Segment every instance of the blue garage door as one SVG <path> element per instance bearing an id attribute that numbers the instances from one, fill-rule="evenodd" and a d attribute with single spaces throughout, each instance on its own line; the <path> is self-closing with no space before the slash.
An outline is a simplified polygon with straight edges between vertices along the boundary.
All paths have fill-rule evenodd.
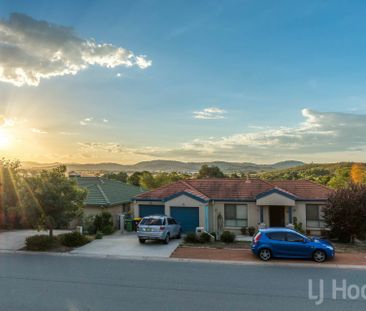
<path id="1" fill-rule="evenodd" d="M 199 224 L 199 208 L 197 207 L 171 207 L 171 216 L 177 220 L 179 222 L 182 227 L 182 231 L 185 232 L 195 232 L 197 226 L 198 228 Z"/>
<path id="2" fill-rule="evenodd" d="M 139 205 L 139 216 L 142 217 L 153 215 L 164 215 L 165 213 L 165 209 L 164 205 Z"/>

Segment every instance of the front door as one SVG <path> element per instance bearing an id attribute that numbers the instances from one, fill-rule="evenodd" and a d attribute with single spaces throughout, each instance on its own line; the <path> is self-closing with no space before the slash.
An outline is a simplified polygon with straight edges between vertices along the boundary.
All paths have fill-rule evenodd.
<path id="1" fill-rule="evenodd" d="M 269 207 L 270 225 L 272 227 L 283 227 L 285 226 L 285 222 L 284 220 L 285 216 L 284 211 L 284 207 L 282 206 L 271 206 Z"/>

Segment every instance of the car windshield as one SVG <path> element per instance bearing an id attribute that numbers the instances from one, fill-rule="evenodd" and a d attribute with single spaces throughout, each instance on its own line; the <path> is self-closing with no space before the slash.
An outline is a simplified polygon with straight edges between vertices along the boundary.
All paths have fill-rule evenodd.
<path id="1" fill-rule="evenodd" d="M 144 218 L 141 222 L 140 224 L 143 225 L 160 226 L 163 225 L 163 219 L 161 218 Z"/>

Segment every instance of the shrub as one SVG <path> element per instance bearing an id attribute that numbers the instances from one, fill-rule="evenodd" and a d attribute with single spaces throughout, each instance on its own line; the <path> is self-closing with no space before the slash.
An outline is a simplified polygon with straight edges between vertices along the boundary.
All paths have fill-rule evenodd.
<path id="1" fill-rule="evenodd" d="M 107 235 L 111 234 L 114 232 L 114 228 L 112 215 L 108 212 L 103 211 L 102 213 L 96 215 L 94 219 L 95 232 L 101 231 L 102 232 Z"/>
<path id="2" fill-rule="evenodd" d="M 51 237 L 47 235 L 36 235 L 34 236 L 30 236 L 26 238 L 26 248 L 27 250 L 36 251 L 46 251 L 51 249 L 57 246 L 58 244 L 58 239 L 55 237 Z"/>
<path id="3" fill-rule="evenodd" d="M 305 232 L 303 228 L 303 226 L 302 222 L 298 222 L 297 217 L 293 217 L 293 221 L 294 229 L 299 232 L 304 234 Z"/>
<path id="4" fill-rule="evenodd" d="M 240 230 L 242 235 L 246 235 L 247 233 L 247 227 L 242 227 Z"/>
<path id="5" fill-rule="evenodd" d="M 115 229 L 113 225 L 106 225 L 108 226 L 104 226 L 102 229 L 102 233 L 105 235 L 109 235 L 114 233 L 115 231 Z"/>
<path id="6" fill-rule="evenodd" d="M 185 242 L 188 243 L 197 243 L 198 241 L 197 237 L 195 233 L 191 232 L 192 233 L 187 233 L 187 234 L 184 239 Z"/>
<path id="7" fill-rule="evenodd" d="M 95 236 L 95 239 L 102 239 L 103 237 L 103 233 L 99 231 L 98 231 Z"/>
<path id="8" fill-rule="evenodd" d="M 85 233 L 90 234 L 92 235 L 96 233 L 97 230 L 95 224 L 95 216 L 91 215 L 89 216 L 84 217 L 82 222 L 83 230 Z"/>
<path id="9" fill-rule="evenodd" d="M 233 243 L 235 239 L 235 234 L 229 231 L 224 231 L 221 236 L 221 238 L 220 238 L 222 242 L 227 243 Z"/>
<path id="10" fill-rule="evenodd" d="M 87 237 L 83 235 L 78 232 L 72 232 L 70 233 L 66 233 L 58 236 L 59 239 L 62 245 L 69 247 L 78 247 L 86 244 L 90 242 L 90 241 Z"/>
<path id="11" fill-rule="evenodd" d="M 251 225 L 248 229 L 248 234 L 249 236 L 253 236 L 255 234 L 256 230 L 256 228 L 252 226 Z"/>
<path id="12" fill-rule="evenodd" d="M 207 243 L 211 242 L 211 238 L 210 234 L 206 233 L 207 232 L 202 232 L 200 236 L 199 237 L 199 242 L 202 243 Z"/>

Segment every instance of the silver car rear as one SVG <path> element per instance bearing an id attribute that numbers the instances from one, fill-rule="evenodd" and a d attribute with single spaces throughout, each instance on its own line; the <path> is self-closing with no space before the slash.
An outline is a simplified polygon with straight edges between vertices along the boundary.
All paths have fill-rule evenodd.
<path id="1" fill-rule="evenodd" d="M 145 243 L 146 240 L 161 240 L 167 244 L 171 238 L 180 238 L 181 234 L 181 227 L 173 218 L 165 216 L 157 215 L 150 215 L 152 216 L 147 216 L 142 219 L 137 228 L 137 233 L 140 243 Z"/>

